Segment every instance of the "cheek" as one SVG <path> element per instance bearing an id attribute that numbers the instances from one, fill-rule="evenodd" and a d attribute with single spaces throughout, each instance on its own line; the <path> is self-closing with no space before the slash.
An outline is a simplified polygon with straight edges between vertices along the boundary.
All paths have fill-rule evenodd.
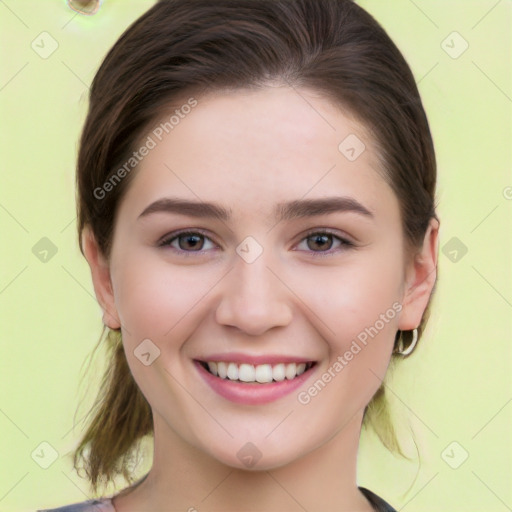
<path id="1" fill-rule="evenodd" d="M 117 309 L 122 323 L 130 337 L 139 338 L 162 339 L 169 336 L 173 338 L 195 319 L 196 315 L 202 310 L 207 300 L 208 292 L 213 289 L 222 274 L 206 267 L 196 266 L 187 267 L 169 264 L 161 258 L 147 256 L 131 259 L 125 259 L 118 269 L 115 292 Z"/>
<path id="2" fill-rule="evenodd" d="M 316 324 L 324 326 L 319 330 L 329 339 L 339 340 L 337 349 L 342 349 L 347 340 L 353 339 L 361 332 L 378 322 L 379 330 L 388 331 L 398 322 L 397 304 L 401 297 L 402 276 L 398 255 L 394 259 L 391 254 L 386 259 L 386 254 L 382 252 L 380 257 L 369 254 L 356 254 L 338 266 L 310 268 L 303 278 L 296 278 L 296 289 L 304 301 L 317 316 Z M 385 329 L 381 324 L 381 315 L 385 316 Z"/>
<path id="3" fill-rule="evenodd" d="M 366 405 L 380 385 L 386 373 L 394 343 L 401 308 L 400 295 L 402 272 L 399 253 L 382 251 L 379 255 L 373 254 L 355 255 L 351 261 L 338 267 L 329 269 L 318 269 L 309 275 L 308 304 L 318 317 L 310 316 L 311 320 L 324 337 L 328 351 L 328 361 L 321 370 L 327 380 L 331 379 L 335 384 L 330 389 L 334 400 L 339 400 L 342 394 L 346 402 L 359 406 Z"/>

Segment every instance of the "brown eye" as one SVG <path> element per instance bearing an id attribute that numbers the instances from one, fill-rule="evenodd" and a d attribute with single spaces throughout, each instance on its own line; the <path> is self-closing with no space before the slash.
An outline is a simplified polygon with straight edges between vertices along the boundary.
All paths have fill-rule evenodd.
<path id="1" fill-rule="evenodd" d="M 308 243 L 308 248 L 313 251 L 320 250 L 328 250 L 332 247 L 333 243 L 333 235 L 327 234 L 315 234 L 307 237 Z"/>
<path id="2" fill-rule="evenodd" d="M 195 251 L 197 250 L 201 250 L 202 246 L 204 243 L 204 238 L 202 235 L 192 234 L 182 234 L 177 237 L 179 248 L 183 250 L 191 250 Z"/>
<path id="3" fill-rule="evenodd" d="M 332 233 L 325 231 L 315 231 L 307 234 L 307 235 L 301 242 L 298 247 L 305 242 L 306 248 L 300 249 L 307 252 L 314 253 L 319 256 L 328 255 L 354 247 L 353 243 Z"/>
<path id="4" fill-rule="evenodd" d="M 182 232 L 180 233 L 172 234 L 164 238 L 158 245 L 161 247 L 169 247 L 178 252 L 188 253 L 191 252 L 200 252 L 207 249 L 203 248 L 208 241 L 213 247 L 214 245 L 208 237 L 198 232 Z"/>

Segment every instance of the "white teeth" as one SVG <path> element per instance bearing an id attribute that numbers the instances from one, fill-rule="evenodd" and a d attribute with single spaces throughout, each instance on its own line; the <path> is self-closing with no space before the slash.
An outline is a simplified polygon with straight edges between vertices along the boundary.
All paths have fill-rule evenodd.
<path id="1" fill-rule="evenodd" d="M 260 383 L 265 383 L 272 382 L 273 377 L 272 366 L 269 364 L 265 364 L 261 365 L 258 365 L 255 370 L 255 380 Z"/>
<path id="2" fill-rule="evenodd" d="M 285 380 L 285 364 L 278 364 L 272 368 L 273 378 L 275 380 L 279 382 Z"/>
<path id="3" fill-rule="evenodd" d="M 227 370 L 227 377 L 231 380 L 238 380 L 238 375 L 239 373 L 237 364 L 233 363 L 229 363 Z"/>
<path id="4" fill-rule="evenodd" d="M 227 366 L 225 362 L 218 362 L 217 365 L 217 375 L 221 378 L 225 379 L 227 376 Z"/>
<path id="5" fill-rule="evenodd" d="M 286 379 L 290 380 L 294 378 L 297 374 L 296 369 L 296 364 L 294 363 L 289 363 L 291 364 L 287 364 L 286 367 L 285 373 Z"/>
<path id="6" fill-rule="evenodd" d="M 246 364 L 242 364 L 239 366 L 238 373 L 238 379 L 244 382 L 254 382 L 255 380 L 255 369 L 253 365 Z M 234 363 L 230 363 L 233 364 L 234 366 Z"/>
<path id="7" fill-rule="evenodd" d="M 273 381 L 280 382 L 286 379 L 291 380 L 305 372 L 312 364 L 300 363 L 299 364 L 293 363 L 280 363 L 275 365 L 265 364 L 255 366 L 247 363 L 238 364 L 231 362 L 212 362 L 206 362 L 210 373 L 221 378 L 236 381 L 248 382 L 269 383 Z"/>
<path id="8" fill-rule="evenodd" d="M 208 366 L 211 373 L 215 375 L 217 375 L 217 363 L 215 362 L 208 362 Z M 225 363 L 220 363 L 223 364 Z"/>

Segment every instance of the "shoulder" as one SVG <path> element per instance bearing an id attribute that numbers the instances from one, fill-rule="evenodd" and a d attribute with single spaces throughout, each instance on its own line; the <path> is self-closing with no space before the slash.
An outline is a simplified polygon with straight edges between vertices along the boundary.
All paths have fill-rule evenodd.
<path id="1" fill-rule="evenodd" d="M 373 507 L 376 512 L 397 512 L 394 508 L 381 498 L 375 494 L 371 491 L 363 487 L 359 487 L 359 489 L 368 500 Z"/>
<path id="2" fill-rule="evenodd" d="M 111 499 L 106 498 L 104 499 L 93 499 L 86 501 L 78 503 L 68 505 L 52 509 L 45 509 L 39 510 L 36 512 L 116 512 L 112 504 Z"/>

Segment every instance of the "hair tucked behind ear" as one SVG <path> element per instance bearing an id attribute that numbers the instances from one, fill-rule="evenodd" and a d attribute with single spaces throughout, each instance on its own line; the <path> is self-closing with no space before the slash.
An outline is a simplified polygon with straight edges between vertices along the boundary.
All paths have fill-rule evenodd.
<path id="1" fill-rule="evenodd" d="M 109 363 L 102 380 L 96 401 L 89 413 L 93 416 L 74 454 L 74 467 L 80 472 L 80 459 L 95 492 L 101 484 L 105 486 L 121 473 L 128 482 L 133 482 L 133 476 L 128 470 L 131 460 L 131 456 L 139 441 L 145 436 L 153 432 L 153 421 L 151 409 L 133 378 L 126 359 L 121 339 L 120 331 L 108 329 L 106 338 Z"/>
<path id="2" fill-rule="evenodd" d="M 435 217 L 436 159 L 428 122 L 412 72 L 399 50 L 378 23 L 352 0 L 161 0 L 125 31 L 109 52 L 97 73 L 90 88 L 89 110 L 81 138 L 77 166 L 77 211 L 79 244 L 84 226 L 90 226 L 103 255 L 108 259 L 111 249 L 116 211 L 136 172 L 136 167 L 127 174 L 126 163 L 150 128 L 170 107 L 190 97 L 226 89 L 264 88 L 267 84 L 309 88 L 325 96 L 362 123 L 374 139 L 380 159 L 379 170 L 398 198 L 405 244 L 404 251 L 409 256 L 421 245 L 431 219 Z M 117 333 L 109 333 L 110 365 L 103 379 L 91 421 L 75 454 L 75 465 L 82 458 L 93 486 L 120 473 L 127 476 L 127 461 L 137 442 L 153 428 L 150 408 L 131 376 Z M 382 386 L 365 410 L 364 423 L 373 427 L 384 444 L 391 450 L 401 453 L 386 406 L 386 394 Z M 425 315 L 418 330 L 421 336 L 426 322 Z"/>

